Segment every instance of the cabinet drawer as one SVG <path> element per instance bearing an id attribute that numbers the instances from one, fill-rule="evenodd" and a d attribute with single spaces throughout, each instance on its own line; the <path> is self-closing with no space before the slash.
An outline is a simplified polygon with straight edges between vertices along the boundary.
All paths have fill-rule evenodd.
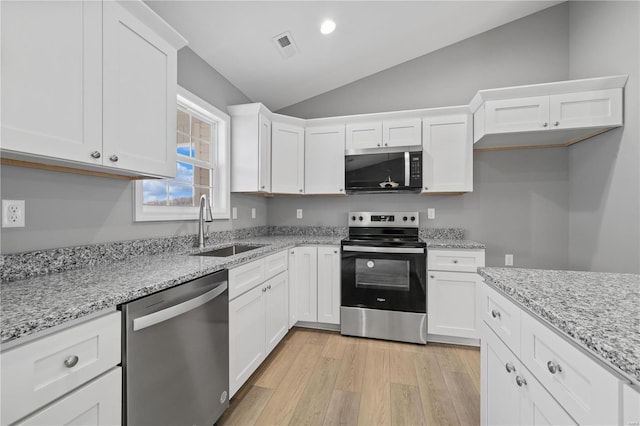
<path id="1" fill-rule="evenodd" d="M 520 308 L 500 294 L 485 284 L 482 296 L 482 304 L 480 310 L 480 314 L 489 327 L 497 334 L 516 355 L 520 355 L 520 324 L 521 312 Z"/>
<path id="2" fill-rule="evenodd" d="M 619 401 L 620 381 L 605 369 L 539 321 L 523 312 L 521 322 L 521 358 L 523 362 L 542 384 L 579 424 L 619 424 Z"/>
<path id="3" fill-rule="evenodd" d="M 2 405 L 1 424 L 9 424 L 34 411 L 115 366 L 121 361 L 121 312 L 114 312 L 107 315 L 97 318 L 4 352 L 0 356 L 0 363 L 2 376 L 1 391 L 1 399 Z"/>
<path id="4" fill-rule="evenodd" d="M 485 257 L 484 250 L 480 249 L 476 250 L 461 250 L 441 249 L 427 250 L 428 260 L 428 270 L 434 270 L 464 272 L 477 272 L 477 267 L 484 267 Z"/>
<path id="5" fill-rule="evenodd" d="M 121 397 L 122 387 L 122 372 L 120 367 L 117 367 L 103 376 L 85 385 L 68 395 L 55 402 L 41 411 L 21 421 L 16 425 L 67 425 L 71 424 L 92 426 L 105 425 L 116 425 L 121 424 L 121 411 L 122 401 Z"/>
<path id="6" fill-rule="evenodd" d="M 277 275 L 282 272 L 287 270 L 288 264 L 288 253 L 287 249 L 269 256 L 264 259 L 265 276 L 265 280 L 269 279 Z"/>
<path id="7" fill-rule="evenodd" d="M 265 281 L 265 264 L 264 259 L 259 259 L 229 270 L 229 299 L 231 300 Z"/>

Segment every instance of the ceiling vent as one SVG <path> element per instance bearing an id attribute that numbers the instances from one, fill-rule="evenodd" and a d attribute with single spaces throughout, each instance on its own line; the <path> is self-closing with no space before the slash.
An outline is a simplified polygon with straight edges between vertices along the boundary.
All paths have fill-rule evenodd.
<path id="1" fill-rule="evenodd" d="M 282 57 L 286 59 L 291 57 L 298 53 L 298 49 L 296 44 L 290 32 L 287 31 L 278 35 L 272 38 L 275 44 Z"/>

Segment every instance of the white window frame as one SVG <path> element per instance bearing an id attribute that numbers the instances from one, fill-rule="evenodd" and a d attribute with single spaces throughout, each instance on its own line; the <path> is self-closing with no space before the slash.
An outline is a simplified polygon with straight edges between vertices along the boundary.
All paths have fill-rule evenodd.
<path id="1" fill-rule="evenodd" d="M 216 146 L 211 149 L 212 157 L 211 162 L 213 170 L 211 183 L 213 188 L 209 195 L 212 208 L 213 219 L 230 219 L 230 116 L 223 112 L 194 94 L 178 85 L 177 96 L 177 105 L 208 120 L 216 123 L 217 141 Z M 134 194 L 134 221 L 164 221 L 187 220 L 198 220 L 199 207 L 169 206 L 153 206 L 143 205 L 143 181 L 135 181 Z"/>

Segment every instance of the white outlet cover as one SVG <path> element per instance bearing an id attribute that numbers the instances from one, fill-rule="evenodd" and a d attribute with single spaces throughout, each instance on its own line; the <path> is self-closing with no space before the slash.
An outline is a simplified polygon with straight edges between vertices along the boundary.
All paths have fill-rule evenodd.
<path id="1" fill-rule="evenodd" d="M 252 208 L 251 211 L 251 215 L 252 219 L 256 219 L 257 214 L 256 213 L 256 208 Z"/>
<path id="2" fill-rule="evenodd" d="M 303 209 L 297 209 L 296 211 L 296 215 L 297 219 L 302 219 L 303 217 Z"/>
<path id="3" fill-rule="evenodd" d="M 6 228 L 11 227 L 25 227 L 25 200 L 2 200 L 2 227 Z"/>
<path id="4" fill-rule="evenodd" d="M 428 208 L 427 211 L 427 218 L 430 219 L 435 219 L 435 208 Z"/>
<path id="5" fill-rule="evenodd" d="M 513 254 L 505 254 L 505 266 L 513 266 Z"/>
<path id="6" fill-rule="evenodd" d="M 234 207 L 232 209 L 232 219 L 237 219 L 238 217 L 237 209 L 238 208 Z"/>

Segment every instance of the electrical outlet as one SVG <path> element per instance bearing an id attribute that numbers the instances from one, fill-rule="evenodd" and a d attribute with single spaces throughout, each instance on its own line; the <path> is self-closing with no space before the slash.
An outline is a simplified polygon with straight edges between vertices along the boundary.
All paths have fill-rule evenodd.
<path id="1" fill-rule="evenodd" d="M 2 200 L 2 227 L 25 227 L 25 200 Z"/>
<path id="2" fill-rule="evenodd" d="M 237 219 L 238 217 L 237 209 L 238 208 L 234 207 L 232 209 L 232 219 Z"/>
<path id="3" fill-rule="evenodd" d="M 256 219 L 257 215 L 256 212 L 256 208 L 252 208 L 251 211 L 251 217 L 252 219 Z"/>
<path id="4" fill-rule="evenodd" d="M 513 266 L 514 258 L 513 254 L 505 254 L 505 266 Z"/>
<path id="5" fill-rule="evenodd" d="M 435 219 L 435 208 L 428 208 L 427 211 L 427 219 Z"/>
<path id="6" fill-rule="evenodd" d="M 296 218 L 298 219 L 302 219 L 303 217 L 303 209 L 297 209 L 296 212 Z"/>

